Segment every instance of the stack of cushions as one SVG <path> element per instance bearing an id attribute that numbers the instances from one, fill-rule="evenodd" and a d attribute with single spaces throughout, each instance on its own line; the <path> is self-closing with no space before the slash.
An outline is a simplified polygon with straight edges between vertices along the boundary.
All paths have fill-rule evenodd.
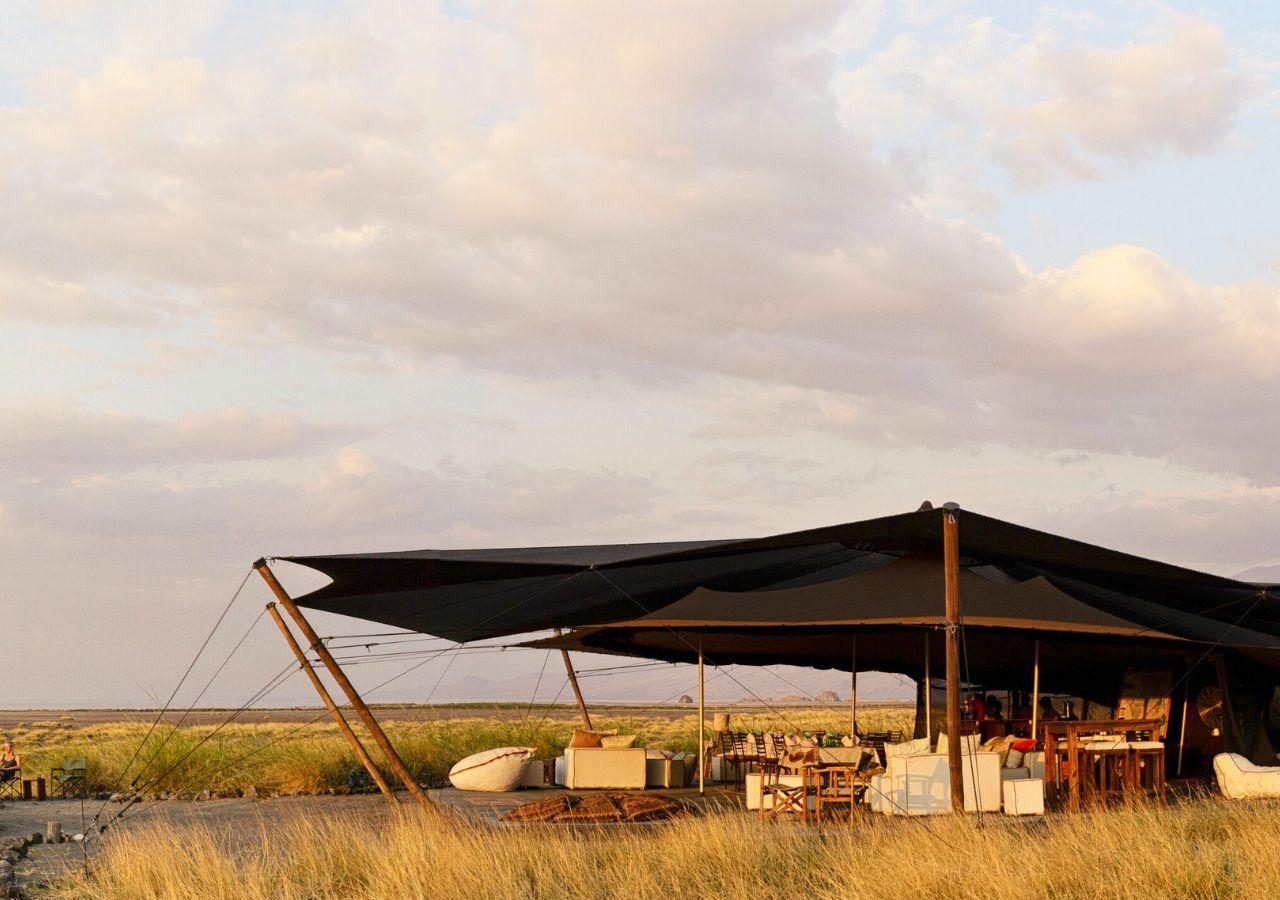
<path id="1" fill-rule="evenodd" d="M 615 732 L 603 732 L 580 730 L 576 730 L 568 745 L 572 749 L 594 748 L 623 749 L 634 747 L 637 735 L 620 735 Z"/>
<path id="2" fill-rule="evenodd" d="M 975 734 L 969 735 L 962 735 L 960 739 L 961 755 L 966 755 L 978 752 L 981 747 L 981 739 L 979 735 Z M 946 732 L 940 732 L 937 741 L 937 747 L 935 752 L 939 754 L 947 754 L 949 751 L 949 740 Z"/>
<path id="3" fill-rule="evenodd" d="M 525 747 L 505 747 L 480 752 L 467 757 L 455 764 L 449 773 L 450 783 L 459 790 L 472 791 L 503 792 L 516 790 L 523 782 L 529 762 L 536 754 L 536 749 Z"/>

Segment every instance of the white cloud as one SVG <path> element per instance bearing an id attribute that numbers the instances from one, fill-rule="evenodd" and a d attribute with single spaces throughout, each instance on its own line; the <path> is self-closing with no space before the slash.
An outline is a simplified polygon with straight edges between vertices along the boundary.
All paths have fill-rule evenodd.
<path id="1" fill-rule="evenodd" d="M 862 124 L 911 155 L 916 143 L 940 152 L 946 167 L 958 167 L 971 181 L 981 176 L 977 151 L 1000 164 L 1025 188 L 1065 179 L 1101 178 L 1113 164 L 1132 165 L 1164 154 L 1197 155 L 1217 148 L 1231 135 L 1237 115 L 1259 86 L 1241 71 L 1236 52 L 1217 24 L 1205 18 L 1168 12 L 1118 47 L 1093 37 L 1098 21 L 1043 12 L 1035 25 L 1025 32 L 1011 31 L 990 19 L 950 14 L 943 30 L 901 32 L 863 64 L 840 73 L 835 80 L 844 119 L 852 128 Z M 937 160 L 918 163 L 938 167 Z"/>
<path id="2" fill-rule="evenodd" d="M 1280 471 L 1256 446 L 1277 425 L 1275 404 L 1239 404 L 1276 391 L 1277 290 L 1274 282 L 1202 285 L 1143 248 L 1104 247 L 1062 268 L 1033 272 L 995 237 L 916 205 L 913 186 L 871 150 L 850 101 L 934 117 L 952 109 L 988 123 L 1006 144 L 1009 122 L 1093 155 L 1140 156 L 1161 147 L 1197 152 L 1226 128 L 1244 90 L 1217 27 L 1184 16 L 1120 49 L 1059 46 L 1043 35 L 1020 42 L 985 19 L 966 23 L 945 50 L 900 35 L 854 76 L 841 76 L 827 40 L 850 41 L 840 7 L 820 4 L 801 16 L 761 3 L 720 17 L 550 4 L 513 18 L 407 21 L 374 6 L 292 24 L 246 55 L 210 63 L 184 56 L 113 58 L 84 76 L 58 70 L 34 108 L 5 111 L 10 145 L 23 165 L 0 189 L 40 252 L 42 278 L 77 292 L 109 279 L 140 320 L 202 311 L 228 337 L 282 341 L 377 358 L 445 359 L 533 378 L 622 373 L 632 378 L 742 383 L 747 413 L 708 423 L 706 435 L 821 428 L 876 441 L 919 443 L 946 427 L 974 442 L 1144 453 L 1274 482 Z M 1045 77 L 1033 103 L 990 110 L 992 78 Z M 27 265 L 24 246 L 0 246 L 0 266 Z M 886 84 L 911 103 L 870 101 Z M 102 110 L 118 108 L 132 126 L 115 128 Z M 1172 92 L 1195 101 L 1174 115 Z M 756 402 L 771 410 L 769 423 L 748 412 Z M 85 300 L 86 321 L 101 314 Z"/>
<path id="3" fill-rule="evenodd" d="M 31 401 L 0 406 L 0 456 L 4 460 L 0 474 L 9 478 L 78 477 L 200 463 L 221 463 L 314 455 L 367 431 L 348 425 L 307 421 L 289 413 L 235 407 L 193 412 L 168 421 L 125 412 L 101 411 L 59 400 Z"/>

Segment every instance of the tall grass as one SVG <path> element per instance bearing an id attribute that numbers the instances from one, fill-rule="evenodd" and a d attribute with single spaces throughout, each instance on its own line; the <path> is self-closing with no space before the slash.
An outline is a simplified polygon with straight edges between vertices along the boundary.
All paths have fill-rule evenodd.
<path id="1" fill-rule="evenodd" d="M 120 832 L 105 845 L 90 871 L 56 885 L 56 895 L 69 898 L 243 898 L 247 900 L 322 898 L 502 897 L 595 898 L 617 894 L 638 898 L 787 896 L 864 898 L 1026 896 L 1101 898 L 1191 897 L 1195 898 L 1274 897 L 1280 882 L 1280 853 L 1276 852 L 1278 806 L 1270 804 L 1236 804 L 1205 797 L 1168 808 L 1146 806 L 1033 821 L 945 816 L 927 820 L 873 817 L 856 829 L 759 822 L 754 816 L 722 811 L 658 826 L 618 826 L 577 829 L 549 826 L 505 827 L 431 818 L 407 808 L 373 827 L 368 820 L 310 817 L 247 834 L 196 826 L 161 824 Z"/>
<path id="2" fill-rule="evenodd" d="M 239 792 L 250 786 L 264 793 L 315 793 L 346 786 L 348 773 L 361 766 L 335 725 L 328 718 L 300 730 L 297 724 L 232 724 L 218 732 L 210 725 L 158 728 L 125 774 L 125 770 L 148 727 L 145 722 L 81 726 L 70 720 L 46 720 L 12 728 L 6 737 L 14 740 L 28 775 L 42 774 L 70 757 L 87 759 L 91 791 L 107 791 L 135 783 L 147 792 Z M 560 754 L 577 724 L 557 710 L 554 718 L 536 710 L 531 716 L 461 718 L 442 721 L 383 721 L 384 728 L 411 771 L 422 780 L 440 781 L 456 761 L 476 751 L 502 746 L 531 746 L 544 758 Z M 696 750 L 697 715 L 674 717 L 616 714 L 593 717 L 594 726 L 637 735 L 639 745 L 675 750 Z M 735 727 L 745 730 L 848 730 L 847 717 L 827 711 L 787 709 L 781 715 L 735 714 Z M 867 729 L 910 728 L 911 711 L 901 706 L 861 710 L 859 723 Z M 365 741 L 377 759 L 376 747 Z"/>

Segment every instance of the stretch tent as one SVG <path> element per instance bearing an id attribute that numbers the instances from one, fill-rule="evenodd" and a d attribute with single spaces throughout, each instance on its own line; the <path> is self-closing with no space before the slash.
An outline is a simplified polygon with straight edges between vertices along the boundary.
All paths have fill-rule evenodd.
<path id="1" fill-rule="evenodd" d="M 530 645 L 693 662 L 698 638 L 714 664 L 788 663 L 849 670 L 851 635 L 866 634 L 858 644 L 859 668 L 922 675 L 921 633 L 943 625 L 942 511 L 924 507 L 916 512 L 761 538 L 676 543 L 280 557 L 327 573 L 333 583 L 297 599 L 298 604 L 465 642 L 555 628 L 575 629 L 562 637 Z M 1223 680 L 1235 715 L 1224 726 L 1227 746 L 1258 760 L 1274 761 L 1267 710 L 1280 670 L 1280 600 L 1272 586 L 1246 583 L 1079 542 L 967 511 L 958 511 L 961 564 L 960 601 L 969 679 L 994 682 L 1028 672 L 1035 640 L 1041 640 L 1044 679 L 1088 698 L 1113 690 L 1123 669 L 1136 666 L 1195 667 L 1207 659 L 1226 658 L 1233 677 Z"/>
<path id="2" fill-rule="evenodd" d="M 325 573 L 333 583 L 296 599 L 300 605 L 462 641 L 628 620 L 662 609 L 701 587 L 732 593 L 791 587 L 840 579 L 910 555 L 941 556 L 941 512 L 924 509 L 909 513 L 754 539 L 638 544 L 471 550 L 423 550 L 402 552 L 278 557 Z M 1266 588 L 1106 549 L 966 511 L 961 514 L 961 563 L 972 570 L 988 565 L 1016 582 L 1042 575 L 1073 596 L 1090 595 L 1087 601 L 1146 627 L 1183 613 L 1191 614 L 1186 627 L 1214 629 L 1216 623 L 1280 636 L 1280 597 L 1259 592 Z"/>

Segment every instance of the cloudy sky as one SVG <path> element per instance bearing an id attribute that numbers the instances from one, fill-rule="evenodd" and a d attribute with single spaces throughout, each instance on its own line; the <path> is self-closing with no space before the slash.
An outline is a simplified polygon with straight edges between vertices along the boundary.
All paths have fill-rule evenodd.
<path id="1" fill-rule="evenodd" d="M 260 554 L 748 536 L 914 509 L 925 498 L 1225 574 L 1280 563 L 1280 217 L 1280 27 L 1267 4 L 1089 3 L 586 3 L 186 2 L 158 15 L 152 3 L 17 0 L 0 13 L 0 601 L 7 616 L 3 705 L 144 704 L 167 693 L 250 564 Z M 239 703 L 288 658 L 261 623 L 206 702 Z M 516 652 L 457 660 L 443 681 L 536 672 L 544 657 Z M 222 657 L 268 599 L 254 578 L 231 611 L 210 657 Z M 433 662 L 388 689 L 388 696 L 422 699 L 442 675 Z M 309 688 L 295 679 L 271 699 L 306 703 Z M 326 618 L 324 633 L 377 629 Z M 362 684 L 396 671 L 368 666 Z M 296 591 L 315 582 L 281 571 Z"/>

